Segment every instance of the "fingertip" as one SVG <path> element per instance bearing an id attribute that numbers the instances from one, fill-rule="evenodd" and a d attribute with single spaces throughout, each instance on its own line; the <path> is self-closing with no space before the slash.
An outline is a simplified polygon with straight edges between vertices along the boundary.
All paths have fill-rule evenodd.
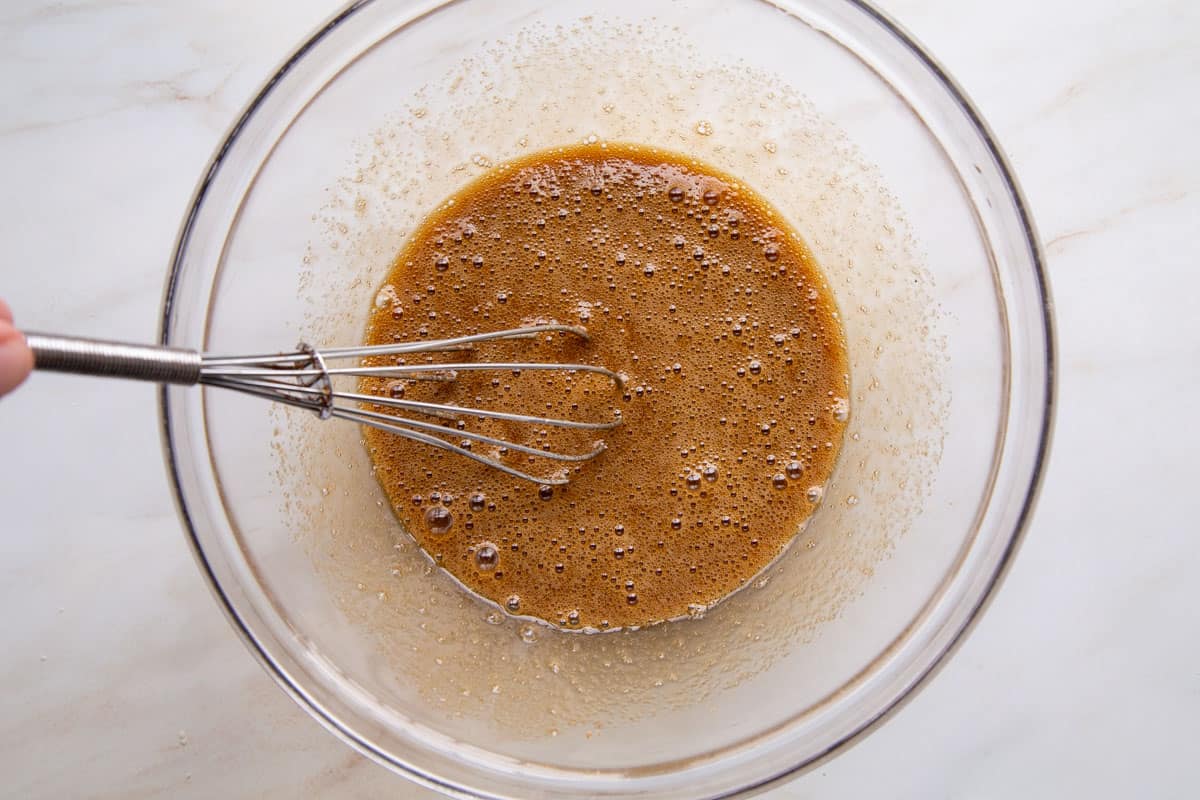
<path id="1" fill-rule="evenodd" d="M 0 397 L 18 387 L 33 370 L 34 364 L 33 354 L 20 331 L 14 328 L 9 320 L 0 319 Z"/>

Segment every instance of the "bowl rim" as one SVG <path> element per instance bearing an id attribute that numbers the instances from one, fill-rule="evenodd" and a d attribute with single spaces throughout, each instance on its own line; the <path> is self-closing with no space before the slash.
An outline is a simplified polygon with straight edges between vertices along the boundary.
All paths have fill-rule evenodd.
<path id="1" fill-rule="evenodd" d="M 851 731 L 814 756 L 759 781 L 713 796 L 719 798 L 762 792 L 819 765 L 863 739 L 913 699 L 943 667 L 973 631 L 1005 578 L 1028 530 L 1044 482 L 1057 407 L 1057 346 L 1053 305 L 1043 249 L 1029 206 L 1009 161 L 977 107 L 949 73 L 904 27 L 866 0 L 832 0 L 855 9 L 905 48 L 933 77 L 969 123 L 991 157 L 1018 218 L 1034 277 L 1043 342 L 1044 378 L 1040 389 L 1044 397 L 1038 427 L 1038 438 L 1024 495 L 1013 529 L 979 598 L 945 645 L 899 695 Z M 383 752 L 357 734 L 296 684 L 244 621 L 230 595 L 224 590 L 201 544 L 196 523 L 188 507 L 180 467 L 180 455 L 171 432 L 172 413 L 167 386 L 160 386 L 158 394 L 159 424 L 165 465 L 174 501 L 191 551 L 217 603 L 246 647 L 275 682 L 306 712 L 356 751 L 422 785 L 449 795 L 462 798 L 495 797 L 443 781 Z M 170 347 L 170 326 L 175 314 L 184 258 L 200 210 L 229 151 L 280 81 L 312 50 L 344 22 L 377 0 L 350 0 L 309 34 L 266 79 L 223 136 L 197 182 L 177 234 L 164 287 L 158 341 Z M 459 0 L 438 0 L 417 17 Z M 761 0 L 775 6 L 777 0 Z"/>

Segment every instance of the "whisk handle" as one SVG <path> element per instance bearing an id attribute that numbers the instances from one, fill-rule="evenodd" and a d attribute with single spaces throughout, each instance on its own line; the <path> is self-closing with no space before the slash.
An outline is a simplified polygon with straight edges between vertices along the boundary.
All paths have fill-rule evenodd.
<path id="1" fill-rule="evenodd" d="M 34 355 L 35 369 L 166 383 L 193 385 L 199 381 L 201 374 L 201 355 L 194 351 L 164 347 L 140 345 L 83 338 L 33 333 L 25 333 L 25 338 Z"/>

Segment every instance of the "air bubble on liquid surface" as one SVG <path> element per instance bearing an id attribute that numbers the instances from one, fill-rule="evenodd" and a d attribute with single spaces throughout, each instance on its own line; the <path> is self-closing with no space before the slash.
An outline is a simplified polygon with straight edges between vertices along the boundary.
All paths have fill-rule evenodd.
<path id="1" fill-rule="evenodd" d="M 428 509 L 425 513 L 425 519 L 426 525 L 430 532 L 434 534 L 441 534 L 447 532 L 451 527 L 453 523 L 453 516 L 451 512 L 443 506 L 435 506 Z"/>
<path id="2" fill-rule="evenodd" d="M 499 558 L 499 554 L 497 548 L 489 542 L 484 542 L 477 547 L 474 556 L 474 560 L 476 567 L 482 571 L 490 571 L 495 569 L 498 564 Z"/>
<path id="3" fill-rule="evenodd" d="M 832 404 L 831 409 L 833 415 L 836 420 L 840 422 L 847 422 L 849 414 L 849 402 L 844 398 L 835 398 Z"/>

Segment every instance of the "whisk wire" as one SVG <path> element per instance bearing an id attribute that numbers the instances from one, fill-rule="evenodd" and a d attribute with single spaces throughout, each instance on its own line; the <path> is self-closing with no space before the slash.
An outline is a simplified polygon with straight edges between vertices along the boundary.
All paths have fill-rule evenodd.
<path id="1" fill-rule="evenodd" d="M 459 371 L 557 371 L 569 374 L 588 373 L 604 377 L 621 388 L 624 377 L 604 367 L 589 364 L 542 362 L 463 362 L 384 366 L 365 366 L 360 362 L 368 358 L 411 353 L 443 352 L 473 349 L 476 343 L 508 339 L 529 339 L 542 334 L 563 333 L 587 339 L 587 331 L 579 326 L 546 324 L 452 338 L 374 346 L 317 349 L 301 344 L 296 352 L 241 356 L 203 356 L 199 382 L 205 385 L 228 389 L 316 412 L 323 419 L 334 417 L 369 426 L 472 459 L 510 475 L 533 482 L 552 485 L 567 483 L 565 474 L 536 475 L 505 464 L 500 458 L 509 451 L 559 462 L 578 463 L 593 459 L 606 449 L 602 441 L 595 442 L 591 450 L 580 453 L 564 453 L 510 441 L 469 430 L 367 409 L 363 406 L 387 407 L 442 419 L 463 420 L 473 418 L 578 430 L 610 430 L 621 424 L 619 409 L 610 420 L 594 421 L 559 418 L 334 390 L 334 377 L 391 377 L 409 380 L 455 380 Z M 329 367 L 330 360 L 354 359 L 360 363 L 351 366 Z M 472 451 L 471 442 L 495 448 L 495 455 Z M 458 444 L 441 437 L 457 437 Z"/>

